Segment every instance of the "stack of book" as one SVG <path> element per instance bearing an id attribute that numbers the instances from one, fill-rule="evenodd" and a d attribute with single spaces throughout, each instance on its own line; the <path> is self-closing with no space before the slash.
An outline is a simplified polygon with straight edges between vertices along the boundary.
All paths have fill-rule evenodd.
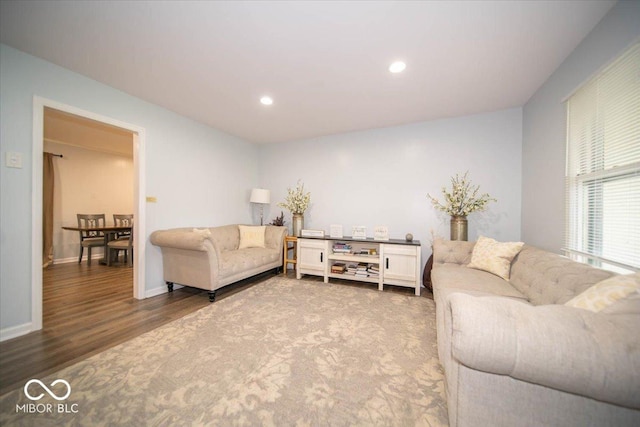
<path id="1" fill-rule="evenodd" d="M 333 245 L 333 252 L 336 253 L 351 253 L 352 249 L 352 247 L 346 243 L 342 242 L 335 242 Z"/>
<path id="2" fill-rule="evenodd" d="M 367 271 L 368 267 L 368 264 L 366 263 L 359 263 L 357 266 L 357 267 L 355 275 L 357 277 L 368 277 L 369 275 Z"/>
<path id="3" fill-rule="evenodd" d="M 370 277 L 378 277 L 379 275 L 379 266 L 376 264 L 369 264 L 368 268 L 367 269 L 367 273 L 368 273 Z"/>
<path id="4" fill-rule="evenodd" d="M 357 271 L 357 264 L 352 263 L 348 265 L 345 274 L 351 275 L 355 275 Z"/>
<path id="5" fill-rule="evenodd" d="M 335 274 L 344 274 L 347 268 L 346 269 L 346 264 L 342 263 L 334 263 L 331 267 L 331 272 Z"/>

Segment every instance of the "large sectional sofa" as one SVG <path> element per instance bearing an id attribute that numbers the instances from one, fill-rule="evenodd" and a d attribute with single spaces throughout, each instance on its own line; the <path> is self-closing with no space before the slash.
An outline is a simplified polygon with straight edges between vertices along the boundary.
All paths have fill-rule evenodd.
<path id="1" fill-rule="evenodd" d="M 433 269 L 431 275 L 436 306 L 438 352 L 446 377 L 446 391 L 450 426 L 640 426 L 640 296 L 637 292 L 604 310 L 596 312 L 564 305 L 595 284 L 612 277 L 614 273 L 591 267 L 525 244 L 512 261 L 508 281 L 489 272 L 468 267 L 476 243 L 436 240 L 433 246 Z M 638 275 L 627 276 L 637 284 Z"/>
<path id="2" fill-rule="evenodd" d="M 283 264 L 283 244 L 287 229 L 279 226 L 256 227 L 233 224 L 224 226 L 205 228 L 178 228 L 154 231 L 150 237 L 151 243 L 161 248 L 163 257 L 163 276 L 170 293 L 175 284 L 207 290 L 212 303 L 215 299 L 217 290 L 227 285 L 272 269 L 276 272 Z"/>

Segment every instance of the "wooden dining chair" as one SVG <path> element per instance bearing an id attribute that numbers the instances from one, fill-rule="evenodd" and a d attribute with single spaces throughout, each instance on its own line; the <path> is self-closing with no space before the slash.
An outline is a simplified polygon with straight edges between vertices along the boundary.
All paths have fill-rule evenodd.
<path id="1" fill-rule="evenodd" d="M 104 232 L 87 230 L 89 231 L 79 231 L 80 239 L 80 250 L 78 263 L 81 263 L 85 246 L 88 250 L 88 265 L 91 265 L 91 251 L 93 247 L 104 247 L 105 243 L 105 236 Z M 78 227 L 90 228 L 93 227 L 105 227 L 105 214 L 77 214 Z"/>
<path id="2" fill-rule="evenodd" d="M 107 249 L 108 253 L 106 255 L 107 261 L 107 265 L 110 266 L 112 261 L 112 251 L 116 251 L 116 259 L 119 255 L 120 251 L 125 251 L 125 262 L 127 262 L 128 266 L 132 266 L 133 260 L 133 238 L 134 234 L 132 228 L 130 233 L 127 238 L 123 238 L 112 240 L 107 244 Z"/>
<path id="3" fill-rule="evenodd" d="M 114 226 L 133 226 L 133 214 L 113 214 Z M 119 239 L 123 238 L 127 239 L 131 233 L 131 231 L 119 231 L 115 233 L 115 239 Z"/>

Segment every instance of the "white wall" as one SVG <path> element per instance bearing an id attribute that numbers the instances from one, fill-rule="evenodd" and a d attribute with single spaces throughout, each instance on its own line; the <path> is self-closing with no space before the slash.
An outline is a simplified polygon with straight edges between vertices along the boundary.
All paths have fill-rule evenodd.
<path id="1" fill-rule="evenodd" d="M 78 232 L 64 230 L 60 227 L 67 225 L 77 225 L 77 213 L 93 214 L 105 213 L 107 224 L 113 223 L 113 214 L 130 214 L 134 212 L 134 170 L 132 157 L 107 153 L 59 143 L 44 141 L 45 151 L 63 155 L 63 158 L 54 157 L 54 204 L 53 235 L 54 263 L 62 262 L 77 261 L 80 241 Z M 92 256 L 101 255 L 103 248 L 93 248 Z M 85 260 L 89 251 L 84 250 Z"/>
<path id="2" fill-rule="evenodd" d="M 32 156 L 42 153 L 32 153 L 32 133 L 33 99 L 35 95 L 138 126 L 146 129 L 146 195 L 157 197 L 157 203 L 148 203 L 146 207 L 146 227 L 147 237 L 153 230 L 179 226 L 219 225 L 234 222 L 250 222 L 251 210 L 248 200 L 250 189 L 257 184 L 258 159 L 256 146 L 131 96 L 68 70 L 0 44 L 0 109 L 2 116 L 0 123 L 0 145 L 3 158 L 0 169 L 0 330 L 10 328 L 27 328 L 31 320 L 31 217 L 40 213 L 32 212 Z M 147 294 L 163 287 L 161 251 L 148 242 L 146 250 L 146 284 Z M 21 169 L 6 168 L 4 160 L 7 151 L 22 152 L 24 165 Z"/>
<path id="3" fill-rule="evenodd" d="M 276 205 L 285 199 L 287 187 L 294 187 L 298 178 L 303 181 L 307 190 L 311 192 L 311 206 L 305 214 L 305 228 L 322 229 L 328 232 L 330 224 L 343 224 L 344 235 L 350 235 L 352 225 L 366 225 L 370 238 L 376 225 L 388 225 L 391 238 L 404 238 L 409 231 L 423 244 L 423 264 L 430 254 L 431 228 L 439 235 L 449 238 L 449 217 L 434 210 L 426 195 L 430 193 L 441 199 L 441 186 L 450 187 L 450 176 L 468 171 L 473 182 L 499 200 L 485 212 L 472 214 L 469 218 L 469 240 L 475 240 L 480 233 L 501 240 L 520 240 L 522 110 L 516 108 L 497 112 L 324 137 L 308 140 L 261 146 L 260 151 L 260 185 L 271 190 L 272 204 L 264 210 L 269 222 L 283 210 Z M 285 210 L 285 217 L 290 227 L 292 215 Z"/>
<path id="4" fill-rule="evenodd" d="M 523 111 L 523 172 L 522 239 L 528 243 L 555 252 L 560 252 L 563 245 L 565 208 L 564 189 L 566 134 L 566 109 L 563 100 L 596 72 L 616 57 L 636 39 L 640 36 L 640 2 L 620 1 L 614 7 L 550 77 L 526 104 Z"/>

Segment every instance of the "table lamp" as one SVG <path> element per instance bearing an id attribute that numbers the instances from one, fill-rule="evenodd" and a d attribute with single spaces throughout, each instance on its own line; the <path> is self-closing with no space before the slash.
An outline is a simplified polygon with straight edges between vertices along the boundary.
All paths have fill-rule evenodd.
<path id="1" fill-rule="evenodd" d="M 263 210 L 264 204 L 270 204 L 270 190 L 258 188 L 254 188 L 251 192 L 250 201 L 251 203 L 255 203 L 260 204 L 261 221 L 260 225 L 263 225 Z"/>

